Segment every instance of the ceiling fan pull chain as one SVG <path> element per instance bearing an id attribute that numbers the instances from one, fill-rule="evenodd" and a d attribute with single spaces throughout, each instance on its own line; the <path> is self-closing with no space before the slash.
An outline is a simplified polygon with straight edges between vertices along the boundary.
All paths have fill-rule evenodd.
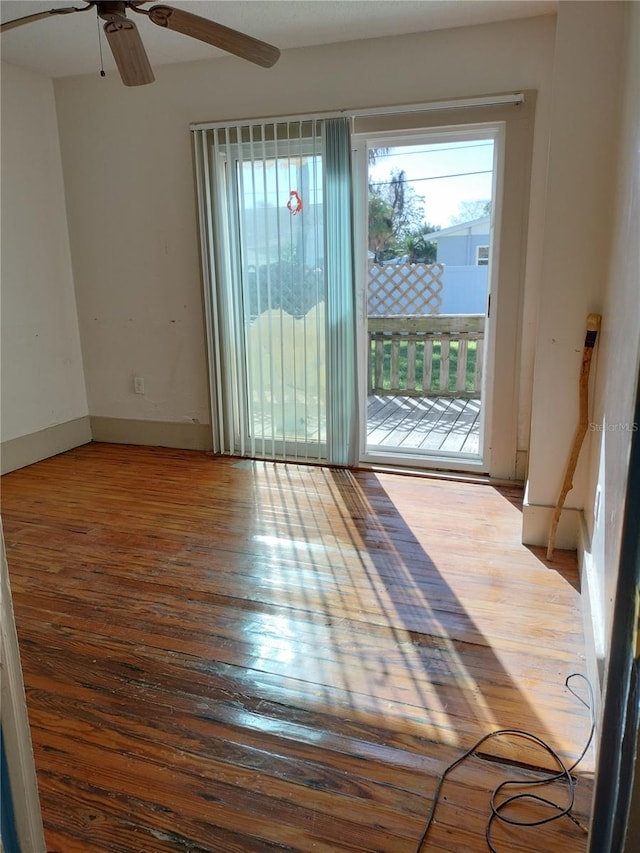
<path id="1" fill-rule="evenodd" d="M 98 36 L 99 51 L 100 61 L 100 76 L 104 78 L 106 74 L 104 70 L 103 55 L 101 37 L 101 32 L 100 21 L 99 16 L 96 9 L 96 17 Z"/>

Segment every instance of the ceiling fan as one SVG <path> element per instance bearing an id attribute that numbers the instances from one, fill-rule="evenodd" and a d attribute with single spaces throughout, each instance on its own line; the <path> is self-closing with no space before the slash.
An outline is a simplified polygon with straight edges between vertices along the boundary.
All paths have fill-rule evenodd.
<path id="1" fill-rule="evenodd" d="M 280 52 L 276 47 L 218 23 L 186 11 L 166 5 L 156 5 L 147 10 L 140 7 L 150 0 L 90 0 L 86 6 L 57 8 L 23 17 L 0 24 L 0 33 L 5 31 L 52 16 L 86 11 L 95 8 L 99 17 L 106 21 L 104 31 L 123 83 L 127 86 L 138 86 L 153 82 L 155 78 L 145 49 L 135 23 L 126 16 L 126 9 L 145 16 L 154 24 L 199 40 L 261 66 L 267 68 L 272 66 L 280 56 Z"/>

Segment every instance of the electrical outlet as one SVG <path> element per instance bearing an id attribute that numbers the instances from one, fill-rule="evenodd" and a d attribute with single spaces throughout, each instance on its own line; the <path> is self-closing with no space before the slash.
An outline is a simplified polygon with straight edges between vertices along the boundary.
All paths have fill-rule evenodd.
<path id="1" fill-rule="evenodd" d="M 144 378 L 140 377 L 134 377 L 133 383 L 134 385 L 134 393 L 143 395 L 145 392 L 144 382 Z"/>

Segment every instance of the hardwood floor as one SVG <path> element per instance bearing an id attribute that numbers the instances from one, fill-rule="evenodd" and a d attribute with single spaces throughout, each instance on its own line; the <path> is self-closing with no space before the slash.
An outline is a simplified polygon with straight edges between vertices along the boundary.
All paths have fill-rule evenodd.
<path id="1" fill-rule="evenodd" d="M 213 457 L 193 452 L 92 444 L 7 475 L 2 480 L 2 514 L 49 853 L 164 853 L 168 851 L 332 853 L 416 853 L 439 774 L 481 736 L 497 728 L 524 728 L 548 741 L 569 763 L 579 754 L 589 732 L 589 713 L 564 687 L 565 676 L 585 669 L 574 555 L 559 551 L 553 565 L 520 544 L 519 492 L 475 484 Z M 424 850 L 453 853 L 483 851 L 490 792 L 503 778 L 540 779 L 534 768 L 551 766 L 548 756 L 529 744 L 493 740 L 482 749 L 494 759 L 473 758 L 455 770 L 445 787 Z M 577 770 L 575 818 L 529 829 L 497 825 L 493 838 L 500 853 L 581 853 L 585 847 L 594 759 L 590 752 Z M 560 783 L 541 792 L 564 803 L 567 788 Z"/>

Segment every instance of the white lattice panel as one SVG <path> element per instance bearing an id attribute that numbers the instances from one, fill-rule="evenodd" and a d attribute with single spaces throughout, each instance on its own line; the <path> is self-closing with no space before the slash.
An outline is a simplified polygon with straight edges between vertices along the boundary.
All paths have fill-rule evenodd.
<path id="1" fill-rule="evenodd" d="M 368 316 L 413 315 L 438 314 L 442 304 L 441 292 L 443 288 L 442 277 L 444 270 L 443 264 L 383 264 L 370 263 L 368 283 Z"/>

